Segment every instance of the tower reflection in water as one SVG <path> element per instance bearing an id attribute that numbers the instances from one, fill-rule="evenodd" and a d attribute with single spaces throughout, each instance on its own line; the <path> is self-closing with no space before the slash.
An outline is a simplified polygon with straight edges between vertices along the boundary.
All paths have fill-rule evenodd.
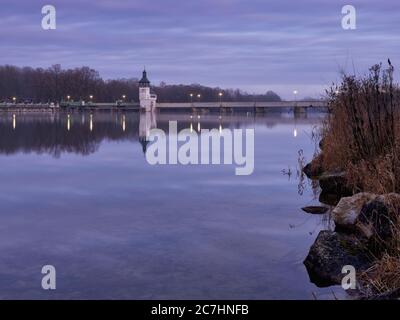
<path id="1" fill-rule="evenodd" d="M 271 128 L 277 125 L 284 125 L 291 130 L 292 135 L 299 137 L 301 132 L 301 125 L 312 123 L 316 120 L 306 118 L 290 117 L 282 115 L 275 115 L 247 117 L 241 114 L 225 115 L 202 115 L 182 113 L 122 111 L 120 110 L 115 113 L 100 110 L 92 112 L 84 111 L 40 113 L 35 112 L 0 114 L 0 154 L 29 153 L 48 154 L 58 157 L 63 153 L 74 153 L 84 155 L 89 155 L 97 151 L 104 141 L 131 141 L 137 144 L 138 151 L 146 152 L 150 143 L 149 139 L 151 129 L 159 128 L 168 134 L 169 126 L 169 121 L 177 121 L 178 132 L 184 129 L 188 129 L 199 134 L 201 129 L 216 129 L 222 134 L 225 129 L 230 130 L 244 126 Z"/>
<path id="2" fill-rule="evenodd" d="M 157 121 L 155 112 L 148 112 L 142 111 L 140 112 L 139 123 L 139 142 L 141 143 L 143 152 L 145 154 L 147 149 L 148 143 L 149 145 L 150 130 L 153 129 L 157 128 Z"/>

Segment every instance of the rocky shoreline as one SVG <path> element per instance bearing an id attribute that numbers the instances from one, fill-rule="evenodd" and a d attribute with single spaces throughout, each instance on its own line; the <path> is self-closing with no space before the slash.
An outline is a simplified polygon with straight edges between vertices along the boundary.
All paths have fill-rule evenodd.
<path id="1" fill-rule="evenodd" d="M 334 285 L 340 285 L 345 274 L 341 273 L 343 266 L 350 265 L 354 267 L 358 276 L 370 269 L 377 260 L 381 258 L 387 248 L 387 244 L 394 240 L 395 234 L 393 228 L 394 217 L 392 216 L 393 208 L 400 208 L 400 194 L 392 193 L 380 195 L 364 192 L 354 194 L 347 186 L 346 174 L 342 171 L 330 172 L 324 171 L 321 165 L 321 154 L 310 163 L 303 167 L 303 173 L 312 180 L 318 180 L 321 191 L 319 199 L 321 203 L 325 203 L 334 207 L 330 214 L 335 226 L 334 230 L 324 230 L 319 233 L 304 262 L 310 277 L 310 281 L 319 287 L 324 287 Z M 383 294 L 371 294 L 371 290 L 366 296 L 365 284 L 357 280 L 357 287 L 355 291 L 359 299 L 394 299 L 400 297 L 400 291 Z M 302 209 L 307 212 L 311 208 L 307 207 Z"/>

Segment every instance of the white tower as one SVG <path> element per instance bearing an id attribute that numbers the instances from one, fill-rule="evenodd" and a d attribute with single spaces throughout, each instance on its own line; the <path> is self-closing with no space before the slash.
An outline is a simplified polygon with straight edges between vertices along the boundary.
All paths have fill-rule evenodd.
<path id="1" fill-rule="evenodd" d="M 150 112 L 155 110 L 156 106 L 157 97 L 155 94 L 151 94 L 150 91 L 150 82 L 147 77 L 147 73 L 144 69 L 142 78 L 139 82 L 139 91 L 140 109 L 143 110 L 148 111 Z"/>

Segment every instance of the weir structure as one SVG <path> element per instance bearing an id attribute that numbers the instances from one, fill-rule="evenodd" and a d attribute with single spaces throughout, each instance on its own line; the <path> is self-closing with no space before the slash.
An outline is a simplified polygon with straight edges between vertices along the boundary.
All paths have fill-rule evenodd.
<path id="1" fill-rule="evenodd" d="M 297 114 L 306 113 L 310 111 L 324 112 L 328 111 L 328 107 L 327 102 L 323 100 L 303 101 L 292 101 L 258 102 L 253 101 L 241 102 L 223 102 L 220 97 L 220 102 L 202 102 L 198 101 L 157 103 L 157 95 L 151 93 L 151 86 L 148 78 L 146 68 L 142 73 L 142 79 L 138 82 L 139 88 L 139 102 L 118 101 L 114 102 L 95 102 L 90 99 L 90 101 L 63 101 L 59 104 L 50 103 L 32 104 L 26 104 L 6 103 L 0 104 L 0 111 L 19 112 L 34 111 L 38 112 L 49 111 L 54 111 L 58 109 L 65 109 L 70 111 L 77 110 L 138 110 L 148 112 L 152 112 L 156 111 L 163 112 L 169 112 L 222 113 L 247 112 L 255 113 L 276 112 L 293 112 Z"/>

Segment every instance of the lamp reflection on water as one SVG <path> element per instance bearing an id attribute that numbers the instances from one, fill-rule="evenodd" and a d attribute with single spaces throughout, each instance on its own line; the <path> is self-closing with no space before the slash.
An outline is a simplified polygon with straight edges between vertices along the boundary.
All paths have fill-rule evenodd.
<path id="1" fill-rule="evenodd" d="M 13 114 L 13 130 L 17 129 L 16 128 L 16 116 L 17 115 Z"/>
<path id="2" fill-rule="evenodd" d="M 90 131 L 93 131 L 93 116 L 94 115 L 90 114 Z"/>
<path id="3" fill-rule="evenodd" d="M 123 115 L 122 118 L 122 128 L 125 133 L 126 128 L 126 124 L 125 115 Z"/>
<path id="4" fill-rule="evenodd" d="M 71 123 L 70 115 L 68 113 L 67 120 L 67 130 L 70 131 Z"/>

